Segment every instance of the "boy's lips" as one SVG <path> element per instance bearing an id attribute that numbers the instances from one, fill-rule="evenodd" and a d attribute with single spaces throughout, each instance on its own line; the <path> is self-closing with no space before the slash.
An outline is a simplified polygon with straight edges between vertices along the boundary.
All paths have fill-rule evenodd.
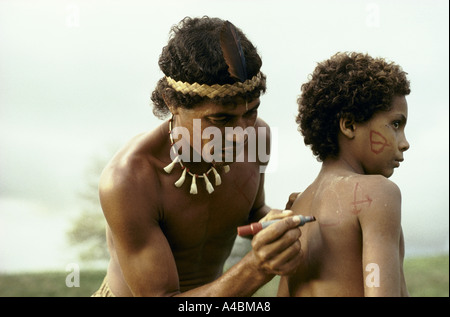
<path id="1" fill-rule="evenodd" d="M 404 160 L 403 158 L 398 158 L 400 159 L 395 159 L 395 167 L 399 167 L 401 162 L 405 161 Z"/>

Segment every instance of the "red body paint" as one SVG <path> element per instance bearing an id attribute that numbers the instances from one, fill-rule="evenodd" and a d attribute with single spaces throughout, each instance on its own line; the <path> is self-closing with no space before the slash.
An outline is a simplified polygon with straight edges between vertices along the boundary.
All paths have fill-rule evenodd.
<path id="1" fill-rule="evenodd" d="M 370 139 L 371 151 L 376 154 L 377 154 L 381 153 L 384 149 L 386 147 L 391 145 L 388 143 L 386 138 L 380 133 L 376 131 L 372 130 L 370 132 Z"/>
<path id="2" fill-rule="evenodd" d="M 366 204 L 371 205 L 372 200 L 368 195 L 363 193 L 361 187 L 357 182 L 354 189 L 354 199 L 352 203 L 353 209 L 352 208 L 352 213 L 356 215 L 360 213 L 362 209 L 362 206 L 358 207 L 358 205 Z"/>

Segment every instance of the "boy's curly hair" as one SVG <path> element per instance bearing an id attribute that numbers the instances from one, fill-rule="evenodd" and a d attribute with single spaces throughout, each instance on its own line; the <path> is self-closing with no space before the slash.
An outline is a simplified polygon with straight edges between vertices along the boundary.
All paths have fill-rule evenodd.
<path id="1" fill-rule="evenodd" d="M 339 154 L 338 135 L 340 118 L 351 118 L 356 124 L 368 121 L 377 112 L 390 110 L 393 96 L 398 95 L 404 96 L 410 94 L 410 85 L 405 72 L 397 65 L 382 58 L 373 58 L 366 54 L 352 52 L 350 53 L 337 53 L 329 59 L 318 64 L 314 71 L 309 77 L 309 81 L 301 86 L 301 94 L 297 101 L 299 113 L 295 120 L 299 125 L 299 129 L 303 136 L 306 145 L 310 145 L 313 153 L 320 161 L 324 161 L 327 157 L 335 157 Z"/>
<path id="2" fill-rule="evenodd" d="M 212 18 L 205 16 L 201 18 L 194 18 L 186 17 L 179 24 L 172 27 L 169 42 L 162 50 L 159 61 L 160 68 L 165 75 L 177 81 L 211 85 L 217 84 L 222 85 L 235 83 L 236 80 L 231 77 L 228 71 L 228 66 L 224 59 L 220 45 L 220 31 L 225 21 L 218 18 Z M 170 113 L 166 102 L 175 107 L 192 108 L 196 105 L 208 100 L 212 102 L 224 105 L 229 104 L 236 104 L 239 99 L 251 101 L 259 97 L 266 89 L 266 77 L 261 73 L 262 79 L 257 87 L 251 91 L 230 97 L 216 97 L 211 99 L 193 94 L 185 94 L 175 91 L 167 82 L 165 76 L 159 80 L 151 97 L 154 106 L 153 112 L 158 118 L 163 119 Z M 241 30 L 236 28 L 239 35 L 246 62 L 248 79 L 258 74 L 262 65 L 262 61 L 256 49 Z"/>

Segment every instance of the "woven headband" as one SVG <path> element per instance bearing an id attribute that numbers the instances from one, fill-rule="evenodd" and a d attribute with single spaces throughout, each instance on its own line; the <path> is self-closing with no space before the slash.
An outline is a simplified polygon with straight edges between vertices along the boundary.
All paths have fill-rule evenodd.
<path id="1" fill-rule="evenodd" d="M 245 93 L 254 89 L 261 83 L 262 77 L 260 72 L 258 74 L 249 79 L 244 82 L 237 82 L 233 84 L 227 84 L 221 85 L 217 84 L 211 85 L 194 83 L 192 84 L 180 81 L 176 81 L 170 77 L 165 76 L 168 83 L 173 89 L 184 94 L 195 94 L 204 97 L 212 98 L 217 97 L 233 96 L 240 93 Z"/>

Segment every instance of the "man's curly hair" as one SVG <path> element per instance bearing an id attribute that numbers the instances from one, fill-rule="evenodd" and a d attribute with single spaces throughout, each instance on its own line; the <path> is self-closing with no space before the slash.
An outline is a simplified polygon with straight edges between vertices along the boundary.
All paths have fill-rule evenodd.
<path id="1" fill-rule="evenodd" d="M 186 17 L 179 24 L 172 27 L 168 44 L 162 50 L 159 61 L 160 68 L 165 75 L 177 81 L 211 85 L 217 84 L 221 85 L 232 84 L 236 82 L 230 75 L 220 47 L 220 31 L 225 21 L 218 18 L 212 18 L 205 16 L 201 18 L 194 18 Z M 259 97 L 266 89 L 266 77 L 262 74 L 262 79 L 259 85 L 251 91 L 228 97 L 219 97 L 211 98 L 177 92 L 169 85 L 165 77 L 159 80 L 151 97 L 154 106 L 153 112 L 158 118 L 163 119 L 170 113 L 166 103 L 176 107 L 181 107 L 189 109 L 205 101 L 209 101 L 223 105 L 236 104 L 239 99 L 250 101 Z M 256 49 L 241 30 L 236 28 L 240 39 L 246 62 L 248 79 L 258 74 L 262 65 L 262 61 Z"/>
<path id="2" fill-rule="evenodd" d="M 324 161 L 327 157 L 336 157 L 339 153 L 338 136 L 340 118 L 350 118 L 356 123 L 362 123 L 367 121 L 377 112 L 390 110 L 393 97 L 397 95 L 404 96 L 410 94 L 410 85 L 405 72 L 397 65 L 382 58 L 373 58 L 366 54 L 352 52 L 350 53 L 337 53 L 329 59 L 318 64 L 314 71 L 309 77 L 309 81 L 301 86 L 301 94 L 297 101 L 299 113 L 295 120 L 299 125 L 299 129 L 303 136 L 306 145 L 310 145 L 313 153 L 320 161 Z"/>

